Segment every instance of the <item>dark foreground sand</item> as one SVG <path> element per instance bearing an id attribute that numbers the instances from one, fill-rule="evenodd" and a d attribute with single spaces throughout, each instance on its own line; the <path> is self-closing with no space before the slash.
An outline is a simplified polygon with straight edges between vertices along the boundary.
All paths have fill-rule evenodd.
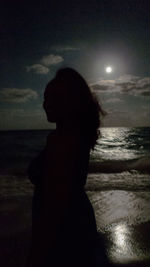
<path id="1" fill-rule="evenodd" d="M 103 192 L 87 192 L 93 204 L 96 214 L 97 224 L 101 234 L 104 238 L 104 245 L 106 248 L 108 259 L 111 264 L 110 266 L 150 266 L 150 219 L 149 221 L 145 219 L 145 222 L 140 221 L 140 218 L 131 223 L 130 214 L 125 216 L 123 211 L 124 207 L 122 203 L 122 216 L 117 218 L 111 216 L 111 213 L 115 213 L 111 209 L 111 204 L 109 208 L 106 220 L 104 220 L 102 212 L 103 209 L 100 208 L 101 203 L 101 198 L 95 202 L 95 195 L 100 196 Z M 30 190 L 30 195 L 13 196 L 0 199 L 0 267 L 24 267 L 26 260 L 30 244 L 31 230 L 31 207 L 32 195 Z M 115 209 L 121 209 L 120 201 L 118 199 L 118 208 L 116 205 Z M 111 203 L 111 198 L 108 202 Z M 117 194 L 117 190 L 114 194 Z"/>

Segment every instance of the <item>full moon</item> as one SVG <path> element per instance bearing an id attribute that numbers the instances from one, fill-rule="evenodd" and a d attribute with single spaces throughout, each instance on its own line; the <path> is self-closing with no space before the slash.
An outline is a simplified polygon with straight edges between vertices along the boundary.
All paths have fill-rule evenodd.
<path id="1" fill-rule="evenodd" d="M 105 69 L 107 73 L 111 73 L 112 71 L 112 67 L 108 66 L 109 67 L 105 67 L 107 68 Z"/>

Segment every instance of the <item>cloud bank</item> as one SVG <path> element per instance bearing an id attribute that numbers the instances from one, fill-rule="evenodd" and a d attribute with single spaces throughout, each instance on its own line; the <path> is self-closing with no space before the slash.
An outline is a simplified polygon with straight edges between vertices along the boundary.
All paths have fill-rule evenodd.
<path id="1" fill-rule="evenodd" d="M 149 118 L 150 112 L 150 77 L 140 77 L 126 74 L 114 80 L 106 80 L 102 78 L 95 83 L 90 85 L 97 96 L 101 103 L 103 108 L 107 113 L 104 119 L 103 124 L 105 126 L 112 127 L 116 126 L 117 127 L 121 126 L 128 127 L 137 127 L 150 126 L 150 122 Z"/>
<path id="2" fill-rule="evenodd" d="M 91 85 L 91 87 L 94 91 L 98 93 L 101 92 L 111 93 L 113 92 L 126 93 L 130 95 L 139 96 L 137 95 L 146 96 L 150 96 L 150 77 L 141 78 L 141 77 L 130 75 L 124 75 L 115 80 L 107 80 L 101 79 L 96 83 Z"/>
<path id="3" fill-rule="evenodd" d="M 41 60 L 40 59 L 40 63 L 34 64 L 30 66 L 26 66 L 27 73 L 28 72 L 32 71 L 37 74 L 46 75 L 49 71 L 50 69 L 47 67 L 58 64 L 64 61 L 63 57 L 59 55 L 50 54 L 48 55 L 43 56 Z"/>
<path id="4" fill-rule="evenodd" d="M 10 88 L 2 88 L 4 89 L 0 90 L 0 102 L 4 102 L 19 103 L 26 102 L 31 99 L 36 99 L 38 96 L 37 92 L 31 89 L 26 89 Z"/>

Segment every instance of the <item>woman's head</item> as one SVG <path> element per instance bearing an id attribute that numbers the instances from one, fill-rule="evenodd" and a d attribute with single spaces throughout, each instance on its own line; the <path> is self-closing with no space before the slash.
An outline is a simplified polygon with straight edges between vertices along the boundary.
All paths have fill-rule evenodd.
<path id="1" fill-rule="evenodd" d="M 80 74 L 76 71 L 70 68 L 65 68 L 59 70 L 56 74 L 55 78 L 51 81 L 50 81 L 46 87 L 44 95 L 44 103 L 43 105 L 47 115 L 48 121 L 64 124 L 68 124 L 75 127 L 79 127 L 81 131 L 89 141 L 92 148 L 95 144 L 98 137 L 98 129 L 100 126 L 100 120 L 99 116 L 103 111 L 91 92 L 91 91 L 87 84 Z"/>

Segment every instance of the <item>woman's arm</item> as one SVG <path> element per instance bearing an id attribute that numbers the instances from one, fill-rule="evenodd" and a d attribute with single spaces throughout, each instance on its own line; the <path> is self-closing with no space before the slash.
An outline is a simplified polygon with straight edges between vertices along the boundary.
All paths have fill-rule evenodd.
<path id="1" fill-rule="evenodd" d="M 30 180 L 33 185 L 35 185 L 39 184 L 39 183 L 41 179 L 41 174 L 43 165 L 43 161 L 44 155 L 45 150 L 42 150 L 37 157 L 33 159 L 30 163 L 27 171 L 29 180 Z"/>

